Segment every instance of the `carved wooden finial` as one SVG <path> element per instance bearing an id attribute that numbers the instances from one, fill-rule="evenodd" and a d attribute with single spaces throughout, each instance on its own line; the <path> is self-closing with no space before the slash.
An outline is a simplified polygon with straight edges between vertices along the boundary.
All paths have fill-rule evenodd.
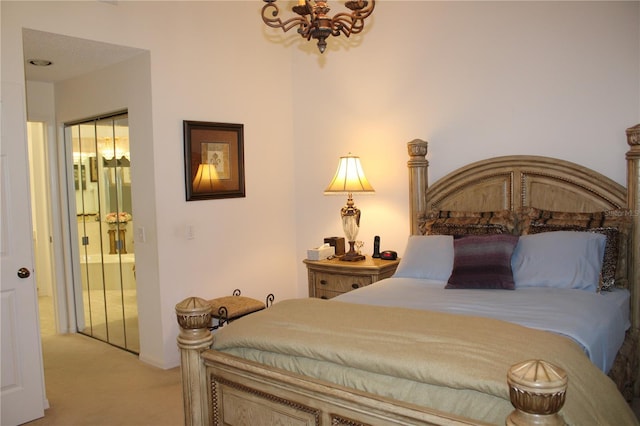
<path id="1" fill-rule="evenodd" d="M 634 126 L 629 128 L 626 130 L 627 140 L 628 144 L 632 147 L 640 145 L 640 124 Z"/>
<path id="2" fill-rule="evenodd" d="M 428 142 L 420 139 L 415 139 L 407 143 L 408 153 L 410 158 L 409 162 L 418 160 L 419 161 L 426 161 L 425 158 L 428 148 Z"/>
<path id="3" fill-rule="evenodd" d="M 209 302 L 201 298 L 195 297 L 189 297 L 176 305 L 175 310 L 176 310 L 177 320 L 182 329 L 199 329 L 208 327 L 211 320 L 211 306 Z"/>
<path id="4" fill-rule="evenodd" d="M 565 425 L 564 421 L 558 413 L 564 404 L 568 380 L 566 372 L 561 368 L 542 360 L 529 360 L 512 366 L 508 371 L 507 380 L 509 387 L 511 403 L 516 408 L 507 419 L 506 424 L 510 426 L 529 424 L 552 425 Z"/>

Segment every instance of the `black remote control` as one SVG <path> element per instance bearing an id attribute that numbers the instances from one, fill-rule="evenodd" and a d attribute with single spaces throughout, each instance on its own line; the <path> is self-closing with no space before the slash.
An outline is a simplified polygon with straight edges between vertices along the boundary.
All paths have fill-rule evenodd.
<path id="1" fill-rule="evenodd" d="M 372 255 L 373 258 L 380 258 L 380 238 L 379 236 L 375 236 L 374 239 L 374 251 Z"/>

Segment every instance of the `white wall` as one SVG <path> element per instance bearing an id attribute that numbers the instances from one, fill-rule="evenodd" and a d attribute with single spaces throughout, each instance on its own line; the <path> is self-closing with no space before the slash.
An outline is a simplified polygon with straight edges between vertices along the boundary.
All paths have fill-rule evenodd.
<path id="1" fill-rule="evenodd" d="M 32 198 L 37 200 L 32 207 L 32 217 L 34 225 L 34 243 L 36 255 L 36 271 L 48 271 L 36 274 L 39 296 L 53 296 L 52 281 L 50 277 L 53 273 L 53 266 L 50 262 L 52 246 L 48 237 L 53 236 L 54 230 L 49 228 L 49 212 L 45 209 L 33 209 L 34 205 L 50 203 L 50 191 L 46 184 L 49 180 L 55 182 L 55 171 L 49 169 L 49 158 L 56 159 L 56 150 L 48 148 L 55 147 L 55 134 L 53 124 L 55 120 L 53 86 L 47 83 L 33 82 L 32 89 L 39 94 L 36 99 L 27 97 L 27 120 L 34 122 L 28 126 L 28 132 L 32 139 L 31 156 L 30 163 L 36 165 L 37 174 L 31 176 L 31 184 Z"/>
<path id="2" fill-rule="evenodd" d="M 406 142 L 416 138 L 429 140 L 429 178 L 432 182 L 462 164 L 494 156 L 516 154 L 547 155 L 584 164 L 626 185 L 625 163 L 626 142 L 625 129 L 640 122 L 640 2 L 482 2 L 376 1 L 376 9 L 358 45 L 351 48 L 331 40 L 321 60 L 313 43 L 305 50 L 294 44 L 294 137 L 296 141 L 296 204 L 306 207 L 298 214 L 298 256 L 325 236 L 342 234 L 337 212 L 347 199 L 321 195 L 334 173 L 338 157 L 350 151 L 360 156 L 367 176 L 377 192 L 372 196 L 354 196 L 355 203 L 363 210 L 360 236 L 370 254 L 374 235 L 381 235 L 382 248 L 403 251 L 409 231 Z M 304 270 L 300 269 L 298 283 L 302 282 Z"/>
<path id="3" fill-rule="evenodd" d="M 27 128 L 29 143 L 29 163 L 34 166 L 30 169 L 30 189 L 32 196 L 32 207 L 33 239 L 35 258 L 35 270 L 39 272 L 35 274 L 38 296 L 53 296 L 53 291 L 50 278 L 52 272 L 50 244 L 49 235 L 50 237 L 48 210 L 33 208 L 38 205 L 49 205 L 48 199 L 49 191 L 47 191 L 48 173 L 46 134 L 46 124 L 41 122 L 29 122 Z"/>
<path id="4" fill-rule="evenodd" d="M 208 298 L 230 294 L 234 288 L 242 288 L 243 294 L 262 299 L 272 291 L 279 300 L 299 296 L 294 285 L 296 269 L 292 163 L 293 157 L 291 118 L 291 53 L 274 44 L 255 47 L 263 38 L 259 12 L 262 3 L 246 2 L 118 2 L 114 4 L 99 2 L 2 2 L 2 59 L 17 81 L 22 71 L 21 27 L 149 50 L 150 88 L 148 117 L 143 117 L 146 132 L 143 137 L 132 137 L 132 159 L 137 169 L 133 177 L 136 226 L 146 226 L 147 245 L 136 243 L 138 285 L 154 291 L 146 291 L 147 302 L 140 301 L 141 329 L 148 330 L 141 339 L 141 359 L 164 368 L 177 365 L 175 304 L 192 294 Z M 245 132 L 245 158 L 246 198 L 185 202 L 182 124 L 183 120 L 243 123 Z M 92 109 L 84 113 L 61 111 L 58 120 L 83 117 L 97 113 Z M 195 228 L 195 239 L 187 240 L 184 230 L 188 224 Z M 146 152 L 134 151 L 133 140 L 147 148 Z M 104 106 L 110 101 L 88 102 L 78 99 L 79 103 Z M 129 110 L 132 131 L 137 122 Z M 141 94 L 128 87 L 133 98 Z M 157 255 L 144 256 L 157 247 Z M 148 214 L 138 214 L 147 208 Z"/>
<path id="5" fill-rule="evenodd" d="M 343 235 L 337 215 L 345 197 L 326 197 L 321 194 L 334 173 L 338 157 L 350 151 L 361 156 L 366 173 L 377 192 L 372 196 L 355 196 L 356 203 L 363 211 L 361 238 L 370 253 L 374 234 L 382 236 L 382 248 L 403 250 L 408 232 L 406 142 L 419 137 L 430 141 L 431 181 L 467 162 L 495 155 L 518 154 L 549 155 L 585 164 L 624 184 L 625 128 L 640 122 L 640 21 L 639 2 L 462 2 L 380 1 L 355 47 L 345 40 L 331 40 L 323 57 L 293 31 L 285 35 L 261 24 L 258 1 L 228 2 L 10 2 L 2 1 L 2 61 L 12 61 L 7 78 L 15 82 L 22 68 L 20 26 L 143 49 L 150 51 L 151 121 L 154 171 L 134 180 L 141 192 L 153 187 L 156 222 L 144 224 L 154 229 L 157 243 L 157 269 L 149 272 L 158 290 L 152 307 L 157 310 L 157 329 L 145 357 L 165 367 L 176 363 L 174 304 L 190 294 L 214 298 L 239 286 L 247 296 L 261 297 L 272 290 L 279 299 L 306 295 L 306 273 L 301 262 L 308 247 L 319 244 L 324 236 Z M 181 124 L 184 119 L 245 123 L 247 198 L 185 203 Z M 197 238 L 188 241 L 183 234 L 186 225 L 194 226 Z"/>
<path id="6" fill-rule="evenodd" d="M 64 258 L 60 259 L 55 253 L 64 253 L 63 243 L 67 232 L 68 224 L 62 219 L 63 215 L 64 203 L 56 194 L 58 194 L 60 185 L 59 170 L 55 167 L 48 167 L 48 174 L 49 187 L 41 190 L 47 193 L 48 202 L 53 207 L 47 212 L 50 216 L 51 226 L 50 230 L 52 239 L 50 248 L 54 254 L 49 257 L 53 259 L 54 264 L 49 266 L 52 272 L 48 275 L 37 272 L 47 280 L 52 287 L 54 283 L 60 283 L 53 294 L 53 301 L 61 318 L 55 317 L 55 328 L 61 332 L 67 332 L 74 331 L 72 313 L 67 311 L 68 293 L 65 287 L 67 273 L 62 264 Z M 54 84 L 45 82 L 27 82 L 26 94 L 27 102 L 27 120 L 32 121 L 37 121 L 45 123 L 46 129 L 46 135 L 45 140 L 48 160 L 48 164 L 54 164 L 58 162 L 59 152 L 57 148 L 56 133 Z M 37 205 L 42 211 L 42 206 Z"/>

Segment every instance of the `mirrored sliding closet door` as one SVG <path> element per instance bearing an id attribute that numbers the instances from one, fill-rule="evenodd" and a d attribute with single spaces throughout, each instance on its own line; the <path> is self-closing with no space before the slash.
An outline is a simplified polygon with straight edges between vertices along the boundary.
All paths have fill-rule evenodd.
<path id="1" fill-rule="evenodd" d="M 77 324 L 79 332 L 135 353 L 139 353 L 139 344 L 133 228 L 134 217 L 132 212 L 128 119 L 126 112 L 65 125 L 65 140 L 67 151 L 72 151 L 67 176 L 73 179 L 67 186 L 69 193 L 69 210 L 77 212 L 70 225 L 77 228 L 77 241 L 72 242 L 74 257 L 74 284 Z"/>

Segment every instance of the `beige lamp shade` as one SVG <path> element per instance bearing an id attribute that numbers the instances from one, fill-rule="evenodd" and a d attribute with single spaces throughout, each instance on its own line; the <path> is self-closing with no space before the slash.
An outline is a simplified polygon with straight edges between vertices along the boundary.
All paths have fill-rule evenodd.
<path id="1" fill-rule="evenodd" d="M 359 157 L 349 154 L 340 158 L 338 168 L 333 179 L 324 192 L 326 194 L 331 194 L 352 193 L 356 192 L 363 193 L 374 193 L 375 191 L 368 181 L 363 171 Z"/>
<path id="2" fill-rule="evenodd" d="M 214 164 L 209 164 L 205 163 L 199 165 L 197 170 L 196 175 L 193 181 L 193 193 L 209 193 L 214 191 L 214 182 L 218 180 L 218 175 Z"/>

